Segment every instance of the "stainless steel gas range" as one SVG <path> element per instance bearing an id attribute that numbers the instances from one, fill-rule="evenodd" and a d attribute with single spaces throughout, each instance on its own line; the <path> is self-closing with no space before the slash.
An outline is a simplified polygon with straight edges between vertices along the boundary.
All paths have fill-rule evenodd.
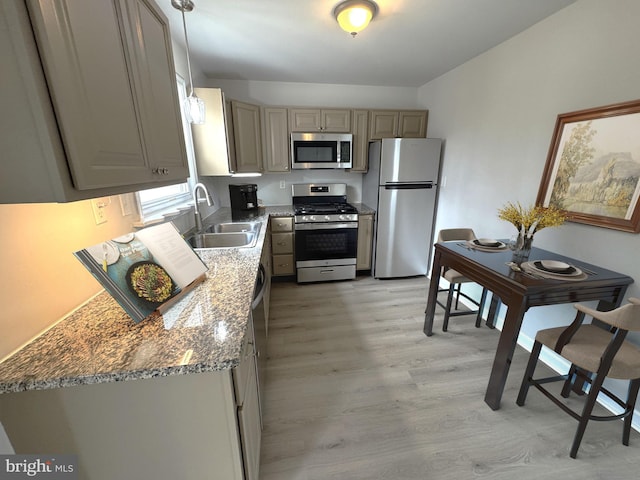
<path id="1" fill-rule="evenodd" d="M 292 197 L 295 215 L 294 219 L 295 241 L 295 257 L 297 273 L 298 283 L 335 280 L 354 279 L 356 275 L 356 264 L 358 225 L 357 209 L 347 202 L 347 184 L 293 184 L 292 189 Z"/>

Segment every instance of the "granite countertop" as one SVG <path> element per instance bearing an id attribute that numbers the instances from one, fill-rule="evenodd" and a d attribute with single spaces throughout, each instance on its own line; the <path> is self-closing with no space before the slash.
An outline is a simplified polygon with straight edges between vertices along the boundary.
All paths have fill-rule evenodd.
<path id="1" fill-rule="evenodd" d="M 204 220 L 204 225 L 233 221 L 260 221 L 261 226 L 256 244 L 251 248 L 200 249 L 196 251 L 208 267 L 207 279 L 163 314 L 150 317 L 136 324 L 107 292 L 102 292 L 67 316 L 23 348 L 0 364 L 0 394 L 4 393 L 150 378 L 163 376 L 229 369 L 239 364 L 252 301 L 253 293 L 269 217 L 294 215 L 292 205 L 261 207 L 257 214 L 242 217 L 232 216 L 230 208 L 221 208 Z M 375 210 L 361 203 L 354 203 L 360 214 L 374 214 Z"/>
<path id="2" fill-rule="evenodd" d="M 366 205 L 362 203 L 351 203 L 358 211 L 359 214 L 364 214 L 362 215 L 371 214 L 375 214 L 376 212 L 375 210 Z"/>
<path id="3" fill-rule="evenodd" d="M 251 308 L 254 286 L 270 215 L 293 215 L 292 207 L 287 205 L 261 208 L 258 215 L 248 218 L 232 218 L 230 208 L 221 208 L 205 220 L 205 225 L 222 222 L 248 220 L 261 222 L 261 229 L 255 246 L 251 248 L 229 248 L 196 250 L 208 267 L 207 279 L 162 315 L 150 317 L 136 324 L 107 292 L 103 291 L 0 364 L 0 393 L 63 387 L 77 385 L 141 379 L 178 374 L 194 373 L 232 368 L 239 363 L 243 342 Z"/>

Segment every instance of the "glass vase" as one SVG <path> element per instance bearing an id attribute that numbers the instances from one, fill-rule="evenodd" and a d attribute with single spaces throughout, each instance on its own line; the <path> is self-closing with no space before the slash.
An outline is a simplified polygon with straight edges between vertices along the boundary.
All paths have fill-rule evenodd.
<path id="1" fill-rule="evenodd" d="M 515 239 L 512 246 L 513 254 L 512 261 L 519 265 L 524 262 L 528 260 L 532 245 L 533 235 L 524 235 L 520 233 Z"/>

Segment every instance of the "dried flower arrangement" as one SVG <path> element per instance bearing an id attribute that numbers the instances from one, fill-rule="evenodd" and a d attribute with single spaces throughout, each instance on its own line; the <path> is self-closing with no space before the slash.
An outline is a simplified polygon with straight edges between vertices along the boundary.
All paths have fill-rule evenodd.
<path id="1" fill-rule="evenodd" d="M 498 210 L 498 217 L 513 224 L 522 236 L 532 237 L 534 233 L 544 228 L 558 226 L 562 225 L 567 218 L 564 212 L 552 206 L 546 207 L 538 206 L 522 207 L 520 203 L 515 203 L 509 202 L 502 208 Z"/>

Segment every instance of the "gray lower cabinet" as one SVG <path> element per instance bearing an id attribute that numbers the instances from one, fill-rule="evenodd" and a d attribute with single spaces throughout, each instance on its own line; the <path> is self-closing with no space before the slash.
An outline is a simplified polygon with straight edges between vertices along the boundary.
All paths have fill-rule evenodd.
<path id="1" fill-rule="evenodd" d="M 0 147 L 4 153 L 0 176 L 0 202 L 5 203 L 70 201 L 131 191 L 185 181 L 188 171 L 168 24 L 167 20 L 151 0 L 29 0 L 25 2 L 0 2 L 0 52 L 4 61 L 0 92 L 1 110 Z"/>
<path id="2" fill-rule="evenodd" d="M 260 447 L 260 425 L 256 405 L 255 369 L 249 373 L 243 408 L 238 408 L 232 371 L 226 370 L 155 378 L 5 394 L 0 395 L 0 419 L 17 453 L 60 452 L 77 454 L 79 466 L 78 478 L 96 480 L 130 479 L 147 480 L 166 479 L 199 480 L 210 478 L 230 480 L 245 480 L 245 460 L 249 458 L 252 466 L 246 469 L 254 474 Z"/>
<path id="3" fill-rule="evenodd" d="M 272 272 L 274 276 L 290 276 L 295 274 L 294 249 L 293 217 L 288 216 L 286 217 L 271 217 L 270 221 L 271 235 L 272 267 Z"/>
<path id="4" fill-rule="evenodd" d="M 238 425 L 242 449 L 243 465 L 245 480 L 258 480 L 260 461 L 260 455 L 262 427 L 259 384 L 258 380 L 257 363 L 260 359 L 259 354 L 263 357 L 262 361 L 266 360 L 266 352 L 259 352 L 253 321 L 250 321 L 244 343 L 241 363 L 233 369 L 234 389 L 237 408 Z M 262 328 L 257 331 L 263 333 Z M 266 343 L 261 340 L 261 344 Z"/>
<path id="5" fill-rule="evenodd" d="M 233 369 L 136 380 L 11 393 L 0 394 L 0 419 L 16 453 L 59 452 L 77 454 L 79 466 L 78 478 L 95 480 L 132 479 L 146 480 L 167 479 L 196 480 L 215 478 L 230 480 L 258 480 L 262 429 L 260 392 L 257 369 L 257 358 L 266 361 L 266 352 L 258 352 L 258 345 L 265 345 L 264 328 L 254 326 L 250 315 L 239 365 Z"/>
<path id="6" fill-rule="evenodd" d="M 372 249 L 373 234 L 374 218 L 374 214 L 358 214 L 358 230 L 357 249 L 356 270 L 367 270 L 371 269 Z"/>

